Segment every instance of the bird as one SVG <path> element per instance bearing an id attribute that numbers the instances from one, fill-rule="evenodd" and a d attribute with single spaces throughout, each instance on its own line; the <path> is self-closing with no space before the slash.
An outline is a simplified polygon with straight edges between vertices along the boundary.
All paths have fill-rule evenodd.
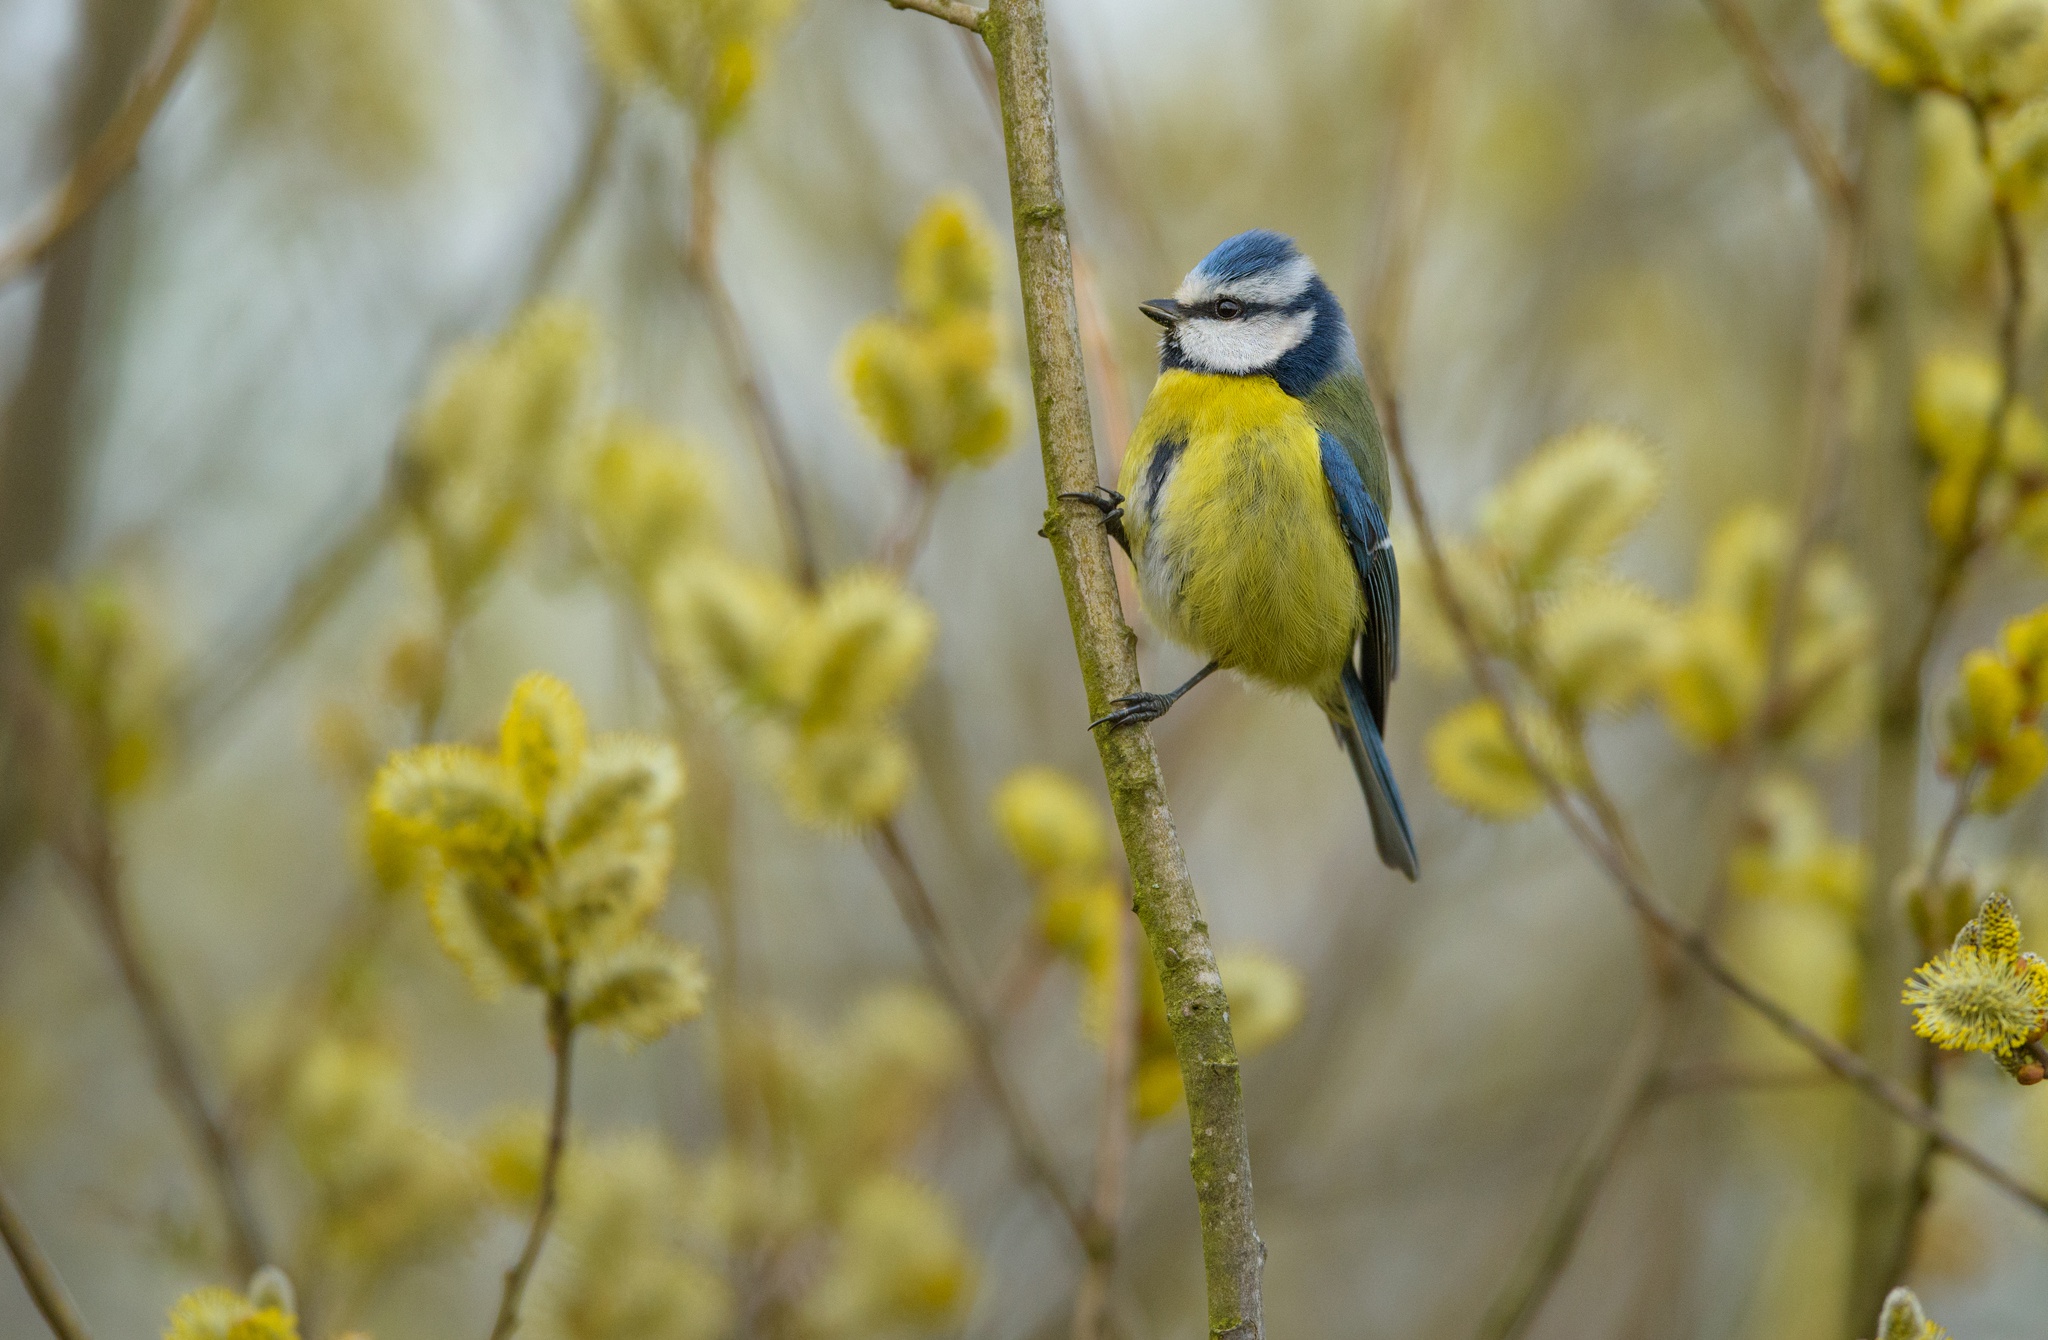
<path id="1" fill-rule="evenodd" d="M 1094 505 L 1132 560 L 1145 612 L 1167 637 L 1209 658 L 1193 677 L 1167 694 L 1141 692 L 1118 698 L 1092 727 L 1121 727 L 1155 720 L 1219 668 L 1272 688 L 1308 694 L 1323 709 L 1358 778 L 1382 863 L 1414 880 L 1419 870 L 1414 840 L 1384 744 L 1389 689 L 1396 672 L 1400 611 L 1398 570 L 1387 523 L 1391 492 L 1385 442 L 1349 325 L 1334 293 L 1290 237 L 1255 229 L 1223 240 L 1186 277 L 1172 297 L 1140 303 L 1142 313 L 1162 327 L 1159 375 L 1131 437 L 1117 488 L 1063 495 Z"/>

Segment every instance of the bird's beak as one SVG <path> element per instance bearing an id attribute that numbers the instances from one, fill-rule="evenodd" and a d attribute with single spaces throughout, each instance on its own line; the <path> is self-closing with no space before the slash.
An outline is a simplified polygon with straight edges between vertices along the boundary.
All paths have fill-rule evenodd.
<path id="1" fill-rule="evenodd" d="M 1170 329 L 1182 319 L 1185 311 L 1178 302 L 1170 298 L 1145 301 L 1139 305 L 1139 310 L 1149 318 L 1162 326 Z"/>

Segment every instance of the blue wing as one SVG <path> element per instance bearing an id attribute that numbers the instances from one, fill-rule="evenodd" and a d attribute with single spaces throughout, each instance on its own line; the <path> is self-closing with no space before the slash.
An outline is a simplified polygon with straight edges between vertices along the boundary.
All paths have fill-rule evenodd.
<path id="1" fill-rule="evenodd" d="M 1331 433 L 1322 432 L 1320 442 L 1322 466 L 1363 591 L 1368 619 L 1357 650 L 1357 673 L 1364 686 L 1374 725 L 1384 734 L 1388 691 L 1397 670 L 1400 612 L 1398 573 L 1389 530 L 1381 507 L 1366 486 L 1350 453 Z"/>

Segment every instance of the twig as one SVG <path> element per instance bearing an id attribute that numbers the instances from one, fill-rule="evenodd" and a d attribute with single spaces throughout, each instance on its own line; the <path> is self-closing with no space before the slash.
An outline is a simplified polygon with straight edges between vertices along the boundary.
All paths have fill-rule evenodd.
<path id="1" fill-rule="evenodd" d="M 986 12 L 955 0 L 886 0 L 893 8 L 920 12 L 956 25 L 973 33 L 983 34 Z"/>
<path id="2" fill-rule="evenodd" d="M 1109 699 L 1139 688 L 1132 635 L 1122 613 L 1107 537 L 1095 509 L 1059 496 L 1083 493 L 1099 485 L 1056 146 L 1043 0 L 993 0 L 979 27 L 994 62 L 1001 109 L 1028 348 L 1048 498 L 1044 529 L 1059 569 L 1091 717 L 1107 712 Z M 1143 727 L 1098 731 L 1096 740 L 1133 883 L 1135 903 L 1161 977 L 1167 1015 L 1184 1081 L 1192 1142 L 1191 1167 L 1201 1218 L 1210 1333 L 1217 1340 L 1257 1340 L 1264 1334 L 1260 1288 L 1264 1251 L 1254 1223 L 1250 1154 L 1236 1052 L 1229 1028 L 1227 1004 L 1204 919 L 1173 824 L 1151 735 Z"/>
<path id="3" fill-rule="evenodd" d="M 5 1184 L 0 1184 L 0 1237 L 15 1265 L 25 1288 L 56 1340 L 91 1340 L 88 1330 L 52 1265 L 44 1254 L 10 1196 Z"/>
<path id="4" fill-rule="evenodd" d="M 1416 528 L 1436 598 L 1452 626 L 1475 684 L 1502 712 L 1510 741 L 1571 833 L 1606 872 L 1632 911 L 1678 948 L 1698 969 L 1824 1066 L 2015 1199 L 2048 1214 L 2048 1196 L 2025 1185 L 2002 1166 L 1953 1131 L 1935 1112 L 1896 1082 L 1876 1072 L 1863 1058 L 1816 1030 L 1743 977 L 1703 932 L 1685 923 L 1646 888 L 1614 839 L 1573 804 L 1573 797 L 1530 744 L 1473 629 L 1469 615 L 1449 577 L 1444 555 L 1419 491 L 1400 428 L 1398 409 L 1390 389 L 1381 389 L 1389 449 Z"/>
<path id="5" fill-rule="evenodd" d="M 1722 1061 L 1704 1061 L 1666 1066 L 1657 1077 L 1654 1095 L 1659 1101 L 1707 1093 L 1760 1092 L 1780 1089 L 1803 1088 L 1839 1082 L 1839 1077 L 1811 1066 L 1761 1066 Z"/>
<path id="6" fill-rule="evenodd" d="M 1952 850 L 1963 825 L 1971 813 L 1977 783 L 1981 776 L 1981 766 L 1972 766 L 1956 783 L 1954 801 L 1939 830 L 1928 860 L 1925 877 L 1920 883 L 1919 893 L 1923 898 L 1928 892 L 1938 889 L 1943 881 Z"/>
<path id="7" fill-rule="evenodd" d="M 2005 457 L 2007 417 L 2019 394 L 2024 314 L 2028 291 L 2025 244 L 2012 206 L 1994 194 L 1993 211 L 2006 281 L 1998 318 L 1998 342 L 2001 383 L 1987 427 L 1985 445 L 1974 467 L 1962 514 L 1953 536 L 1943 546 L 1928 601 L 1897 682 L 1887 692 L 1887 712 L 1903 712 L 1909 703 L 1917 708 L 1923 667 L 1974 559 L 1991 537 L 1978 533 L 1985 489 Z M 1966 102 L 1975 128 L 1979 154 L 1988 171 L 1992 169 L 1987 112 L 1978 103 Z"/>
<path id="8" fill-rule="evenodd" d="M 301 646 L 332 610 L 353 590 L 397 529 L 402 515 L 387 493 L 349 523 L 328 548 L 299 574 L 274 615 L 256 627 L 228 635 L 222 646 L 171 691 L 168 710 L 188 742 L 210 739 L 229 713 Z"/>
<path id="9" fill-rule="evenodd" d="M 1091 1214 L 1099 1232 L 1087 1261 L 1075 1301 L 1072 1340 L 1100 1340 L 1107 1332 L 1111 1284 L 1115 1265 L 1118 1223 L 1122 1212 L 1126 1161 L 1132 1136 L 1130 1085 L 1138 1024 L 1133 918 L 1120 907 L 1111 922 L 1110 972 L 1102 988 L 1108 1003 L 1103 1054 L 1103 1096 L 1098 1121 Z"/>
<path id="10" fill-rule="evenodd" d="M 118 859 L 104 812 L 91 802 L 85 804 L 77 841 L 56 844 L 73 873 L 120 978 L 150 1050 L 160 1086 L 199 1155 L 222 1209 L 232 1264 L 238 1274 L 247 1276 L 271 1259 L 257 1218 L 240 1154 L 204 1091 L 193 1047 L 156 976 L 144 960 L 129 921 Z"/>
<path id="11" fill-rule="evenodd" d="M 898 519 L 878 549 L 875 563 L 900 577 L 907 575 L 928 540 L 944 485 L 942 479 L 919 475 L 912 479 L 912 494 L 904 503 Z"/>
<path id="12" fill-rule="evenodd" d="M 768 395 L 747 337 L 743 318 L 721 274 L 717 259 L 718 197 L 716 187 L 717 147 L 713 140 L 700 134 L 692 167 L 690 232 L 683 258 L 684 267 L 703 295 L 721 361 L 755 442 L 778 517 L 791 571 L 802 586 L 812 590 L 819 584 L 819 562 L 798 489 L 798 471 L 784 426 Z"/>
<path id="13" fill-rule="evenodd" d="M 567 1142 L 570 1107 L 574 1029 L 566 994 L 557 990 L 547 996 L 546 1029 L 554 1066 L 553 1087 L 546 1144 L 534 1214 L 521 1254 L 505 1275 L 502 1294 L 490 1340 L 506 1340 L 518 1330 L 520 1305 L 528 1282 L 545 1242 L 558 1205 L 560 1176 Z"/>
<path id="14" fill-rule="evenodd" d="M 1773 53 L 1741 0 L 1702 0 L 1743 62 L 1744 68 L 1789 139 L 1804 172 L 1827 211 L 1845 216 L 1855 211 L 1857 196 L 1855 185 L 1830 146 L 1826 136 Z"/>
<path id="15" fill-rule="evenodd" d="M 1090 1249 L 1098 1230 L 1087 1209 L 1074 1199 L 1064 1182 L 1044 1138 L 1001 1066 L 996 1026 L 974 984 L 978 978 L 944 930 L 929 891 L 911 859 L 893 819 L 886 819 L 868 831 L 867 845 L 934 980 L 963 1025 L 976 1075 L 1010 1135 L 1011 1144 L 1027 1174 L 1047 1192 L 1084 1247 Z"/>
<path id="16" fill-rule="evenodd" d="M 141 141 L 212 21 L 217 0 L 185 0 L 168 16 L 153 53 L 116 112 L 62 180 L 0 246 L 0 286 L 4 286 L 38 263 L 67 231 L 92 211 L 134 162 Z"/>
<path id="17" fill-rule="evenodd" d="M 1673 1003 L 1656 997 L 1639 1017 L 1591 1125 L 1564 1175 L 1560 1178 L 1538 1224 L 1527 1239 L 1516 1266 L 1493 1299 L 1475 1334 L 1482 1340 L 1515 1340 L 1526 1333 L 1568 1262 L 1594 1204 L 1637 1120 L 1658 1092 L 1661 1075 L 1659 1065 Z"/>

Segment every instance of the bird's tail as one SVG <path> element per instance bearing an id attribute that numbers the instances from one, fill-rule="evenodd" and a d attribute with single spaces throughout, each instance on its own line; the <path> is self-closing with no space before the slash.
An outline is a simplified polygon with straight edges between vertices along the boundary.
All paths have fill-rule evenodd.
<path id="1" fill-rule="evenodd" d="M 1364 794 L 1380 858 L 1384 864 L 1405 874 L 1412 881 L 1417 879 L 1419 866 L 1415 846 L 1397 785 L 1378 728 L 1367 701 L 1363 684 L 1353 667 L 1347 664 L 1341 675 L 1343 702 L 1326 708 L 1335 734 L 1350 758 Z"/>

